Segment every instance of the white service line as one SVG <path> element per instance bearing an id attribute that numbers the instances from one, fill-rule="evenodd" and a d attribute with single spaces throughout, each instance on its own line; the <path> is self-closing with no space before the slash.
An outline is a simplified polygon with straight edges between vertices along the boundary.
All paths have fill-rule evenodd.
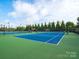
<path id="1" fill-rule="evenodd" d="M 64 34 L 63 36 L 57 44 L 57 46 L 58 46 L 60 42 L 61 42 L 64 37 Z"/>
<path id="2" fill-rule="evenodd" d="M 60 33 L 58 34 L 54 37 L 53 37 L 50 39 L 45 42 L 48 42 L 53 39 L 57 37 L 57 35 L 58 37 Z"/>

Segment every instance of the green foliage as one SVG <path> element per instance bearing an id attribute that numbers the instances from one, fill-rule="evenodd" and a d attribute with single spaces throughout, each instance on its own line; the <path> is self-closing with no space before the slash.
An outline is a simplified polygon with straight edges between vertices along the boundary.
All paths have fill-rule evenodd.
<path id="1" fill-rule="evenodd" d="M 79 32 L 78 29 L 79 31 L 79 26 L 78 28 L 79 24 L 79 16 L 77 19 L 78 23 L 77 21 L 77 26 L 75 26 L 73 22 L 68 22 L 65 24 L 63 20 L 61 23 L 58 21 L 57 21 L 56 25 L 55 22 L 49 22 L 48 24 L 46 23 L 42 24 L 44 23 L 31 25 L 26 25 L 26 27 L 20 26 L 16 27 L 16 29 L 14 28 L 9 28 L 5 27 L 5 26 L 0 28 L 0 31 L 72 31 Z"/>
<path id="2" fill-rule="evenodd" d="M 79 16 L 77 19 L 77 24 L 74 32 L 79 34 Z"/>
<path id="3" fill-rule="evenodd" d="M 72 22 L 67 22 L 66 25 L 66 31 L 73 31 L 75 27 L 74 23 Z"/>
<path id="4" fill-rule="evenodd" d="M 25 31 L 31 31 L 31 25 L 27 25 L 25 29 Z"/>
<path id="5" fill-rule="evenodd" d="M 44 31 L 44 27 L 43 23 L 41 23 L 40 30 L 40 31 Z"/>
<path id="6" fill-rule="evenodd" d="M 79 28 L 79 16 L 77 19 L 77 28 Z"/>
<path id="7" fill-rule="evenodd" d="M 61 31 L 65 31 L 65 26 L 66 28 L 64 21 L 62 21 L 61 26 Z"/>
<path id="8" fill-rule="evenodd" d="M 53 21 L 51 24 L 51 31 L 55 31 L 55 23 Z"/>
<path id="9" fill-rule="evenodd" d="M 40 24 L 38 24 L 37 27 L 37 31 L 40 31 Z"/>
<path id="10" fill-rule="evenodd" d="M 24 31 L 25 29 L 25 27 L 18 26 L 16 29 L 16 31 Z"/>
<path id="11" fill-rule="evenodd" d="M 44 27 L 45 32 L 48 28 L 47 24 L 45 22 Z"/>
<path id="12" fill-rule="evenodd" d="M 48 24 L 48 30 L 51 31 L 52 30 L 52 26 L 50 22 Z"/>
<path id="13" fill-rule="evenodd" d="M 56 31 L 60 31 L 60 27 L 61 29 L 59 21 L 57 21 L 56 27 Z"/>

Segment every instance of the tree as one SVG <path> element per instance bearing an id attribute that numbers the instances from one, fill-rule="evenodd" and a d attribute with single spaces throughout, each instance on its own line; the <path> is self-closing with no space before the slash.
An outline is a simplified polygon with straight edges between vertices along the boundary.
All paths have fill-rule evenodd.
<path id="1" fill-rule="evenodd" d="M 44 30 L 47 31 L 48 27 L 46 23 L 44 25 Z"/>
<path id="2" fill-rule="evenodd" d="M 77 19 L 77 28 L 79 28 L 79 16 Z"/>
<path id="3" fill-rule="evenodd" d="M 25 27 L 18 26 L 16 29 L 16 31 L 24 31 L 25 29 Z M 10 30 L 10 29 L 11 28 L 7 29 Z"/>
<path id="4" fill-rule="evenodd" d="M 48 29 L 50 32 L 52 27 L 50 21 L 48 24 Z"/>
<path id="5" fill-rule="evenodd" d="M 37 29 L 37 25 L 36 24 L 34 25 L 35 29 Z"/>
<path id="6" fill-rule="evenodd" d="M 32 29 L 31 25 L 27 25 L 25 29 L 25 31 L 31 31 L 31 27 Z"/>
<path id="7" fill-rule="evenodd" d="M 72 22 L 67 22 L 66 25 L 66 31 L 73 31 L 75 26 L 74 27 L 74 23 Z"/>
<path id="8" fill-rule="evenodd" d="M 79 34 L 79 16 L 77 19 L 77 24 L 75 30 L 75 32 Z"/>
<path id="9" fill-rule="evenodd" d="M 61 31 L 65 31 L 65 26 L 64 21 L 62 21 L 61 26 Z"/>
<path id="10" fill-rule="evenodd" d="M 51 31 L 55 31 L 55 24 L 56 23 L 52 22 L 51 27 Z"/>
<path id="11" fill-rule="evenodd" d="M 40 24 L 38 24 L 37 27 L 37 31 L 40 31 Z"/>
<path id="12" fill-rule="evenodd" d="M 60 25 L 58 20 L 56 26 L 56 31 L 60 31 Z"/>
<path id="13" fill-rule="evenodd" d="M 41 23 L 40 30 L 40 31 L 44 31 L 44 27 L 43 23 Z"/>

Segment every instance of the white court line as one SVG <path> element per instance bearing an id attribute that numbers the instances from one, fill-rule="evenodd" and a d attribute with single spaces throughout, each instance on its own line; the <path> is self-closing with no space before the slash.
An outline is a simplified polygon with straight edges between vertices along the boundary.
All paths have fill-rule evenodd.
<path id="1" fill-rule="evenodd" d="M 64 34 L 63 36 L 57 44 L 57 46 L 58 46 L 60 42 L 61 42 L 64 37 Z"/>
<path id="2" fill-rule="evenodd" d="M 48 42 L 53 39 L 54 39 L 58 36 L 59 36 L 60 33 L 58 34 L 54 37 L 53 37 L 50 39 L 45 42 Z"/>

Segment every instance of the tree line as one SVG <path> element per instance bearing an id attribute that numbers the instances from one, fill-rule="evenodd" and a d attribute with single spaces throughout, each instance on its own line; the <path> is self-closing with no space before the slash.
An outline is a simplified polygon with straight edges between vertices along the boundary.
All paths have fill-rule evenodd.
<path id="1" fill-rule="evenodd" d="M 30 25 L 26 25 L 26 27 L 20 26 L 19 26 L 15 28 L 8 28 L 4 26 L 5 27 L 0 27 L 0 31 L 30 31 L 28 32 L 33 31 L 60 31 L 73 32 L 79 33 L 79 16 L 77 19 L 77 24 L 76 25 L 72 22 L 68 22 L 64 23 L 64 21 L 60 22 L 59 21 L 55 22 L 49 22 L 48 24 L 46 23 L 36 24 Z"/>
<path id="2" fill-rule="evenodd" d="M 18 30 L 31 31 L 68 31 L 66 30 L 73 31 L 75 27 L 75 26 L 73 22 L 68 22 L 65 24 L 63 20 L 61 23 L 58 21 L 57 21 L 56 25 L 55 22 L 49 22 L 48 24 L 44 23 L 43 25 L 43 23 L 39 24 L 29 25 L 25 27 L 25 29 L 22 27 L 17 27 L 17 31 Z"/>

